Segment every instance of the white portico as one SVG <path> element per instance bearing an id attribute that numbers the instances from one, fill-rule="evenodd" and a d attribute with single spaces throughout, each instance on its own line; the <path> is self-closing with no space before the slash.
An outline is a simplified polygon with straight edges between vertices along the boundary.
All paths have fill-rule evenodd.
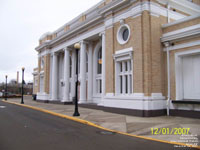
<path id="1" fill-rule="evenodd" d="M 78 78 L 79 82 L 78 91 L 78 95 L 79 103 L 96 103 L 101 104 L 103 97 L 105 94 L 105 32 L 99 32 L 95 36 L 89 37 L 85 40 L 79 41 L 80 45 L 80 49 L 78 53 Z M 51 101 L 71 102 L 75 96 L 75 83 L 77 78 L 76 73 L 76 66 L 77 60 L 76 51 L 73 47 L 73 44 L 62 48 L 58 50 L 54 50 L 51 52 L 50 75 L 50 92 L 49 96 Z M 98 41 L 97 45 L 90 39 L 95 38 L 95 41 Z"/>

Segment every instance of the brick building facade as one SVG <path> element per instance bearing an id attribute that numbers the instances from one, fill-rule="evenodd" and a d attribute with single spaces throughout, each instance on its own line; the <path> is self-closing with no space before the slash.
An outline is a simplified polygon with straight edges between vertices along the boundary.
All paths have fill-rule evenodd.
<path id="1" fill-rule="evenodd" d="M 37 96 L 37 100 L 43 100 L 67 102 L 71 102 L 75 94 L 76 70 L 76 52 L 73 45 L 78 42 L 81 46 L 78 55 L 78 66 L 79 70 L 78 79 L 80 83 L 78 88 L 79 98 L 79 103 L 94 103 L 101 106 L 109 107 L 113 107 L 133 110 L 133 114 L 143 116 L 150 116 L 163 115 L 170 112 L 171 115 L 183 114 L 187 116 L 200 113 L 200 68 L 200 0 L 122 0 L 103 0 L 90 9 L 58 29 L 52 33 L 47 33 L 42 36 L 39 41 L 39 46 L 35 48 L 38 53 L 38 66 L 34 71 L 34 92 Z"/>

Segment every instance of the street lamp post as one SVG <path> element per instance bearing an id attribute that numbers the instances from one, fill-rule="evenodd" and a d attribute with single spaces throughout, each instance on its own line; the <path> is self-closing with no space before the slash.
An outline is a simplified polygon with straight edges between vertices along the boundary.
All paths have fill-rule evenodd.
<path id="1" fill-rule="evenodd" d="M 7 80 L 8 76 L 7 75 L 5 76 L 6 80 L 5 91 L 5 100 L 7 100 Z"/>
<path id="2" fill-rule="evenodd" d="M 23 86 L 24 82 L 24 72 L 25 68 L 23 66 L 22 68 L 22 82 L 21 95 L 21 104 L 24 104 L 23 96 L 24 92 Z"/>
<path id="3" fill-rule="evenodd" d="M 73 116 L 80 116 L 79 112 L 78 111 L 78 51 L 80 48 L 80 44 L 78 43 L 77 42 L 74 46 L 74 47 L 76 51 L 76 73 L 77 77 L 75 91 L 75 110 Z"/>

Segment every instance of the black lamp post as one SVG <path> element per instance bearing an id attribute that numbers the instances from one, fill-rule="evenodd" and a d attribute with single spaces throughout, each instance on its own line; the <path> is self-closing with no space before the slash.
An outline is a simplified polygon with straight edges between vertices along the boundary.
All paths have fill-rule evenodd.
<path id="1" fill-rule="evenodd" d="M 22 83 L 21 96 L 22 94 L 21 99 L 21 104 L 24 104 L 23 96 L 24 92 L 23 86 L 24 82 L 24 72 L 25 68 L 23 66 L 22 68 Z"/>
<path id="2" fill-rule="evenodd" d="M 74 46 L 74 47 L 76 51 L 76 73 L 77 77 L 75 91 L 75 110 L 73 116 L 80 116 L 79 112 L 78 111 L 78 51 L 80 48 L 80 44 L 78 43 L 77 42 Z"/>
<path id="3" fill-rule="evenodd" d="M 6 80 L 5 91 L 5 100 L 7 100 L 7 80 L 8 76 L 7 75 L 5 76 Z"/>

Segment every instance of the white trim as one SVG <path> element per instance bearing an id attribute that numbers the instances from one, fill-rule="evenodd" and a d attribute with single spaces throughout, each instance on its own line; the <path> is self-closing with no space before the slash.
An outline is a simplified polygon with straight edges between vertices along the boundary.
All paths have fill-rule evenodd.
<path id="1" fill-rule="evenodd" d="M 114 57 L 115 61 L 121 61 L 131 59 L 133 59 L 133 55 L 132 57 L 133 53 L 132 55 L 133 49 L 132 47 L 129 48 L 121 50 L 115 52 L 115 54 L 113 54 L 113 59 Z"/>
<path id="2" fill-rule="evenodd" d="M 51 44 L 53 44 L 62 39 L 68 36 L 70 36 L 70 35 L 75 33 L 82 29 L 86 28 L 87 27 L 93 23 L 94 23 L 101 19 L 103 17 L 100 16 L 95 17 L 97 18 L 92 18 L 94 19 L 87 21 L 89 22 L 83 23 L 82 24 L 78 22 L 78 24 L 74 27 L 72 28 L 74 29 L 67 31 L 65 34 L 65 32 L 60 36 L 59 36 L 51 41 Z"/>
<path id="3" fill-rule="evenodd" d="M 120 14 L 118 14 L 112 18 L 113 22 L 114 23 L 118 22 L 122 19 L 128 18 L 129 17 L 133 17 L 140 16 L 143 11 L 149 11 L 151 15 L 158 16 L 158 15 L 167 16 L 167 9 L 156 3 L 152 2 L 142 2 L 144 3 L 138 2 L 140 3 L 137 3 L 132 7 L 131 8 L 124 11 Z M 54 52 L 69 46 L 73 44 L 82 40 L 87 39 L 87 38 L 104 31 L 106 27 L 106 25 L 103 25 L 87 33 L 81 34 L 80 36 L 68 41 L 69 42 L 64 43 L 59 46 L 54 48 L 53 52 Z M 186 17 L 186 16 L 176 12 L 170 11 L 171 14 L 172 12 L 171 19 L 177 20 Z M 56 39 L 49 42 L 41 45 L 35 48 L 38 51 L 44 47 L 55 43 L 58 39 L 57 37 Z M 59 37 L 59 39 L 61 39 L 68 36 L 69 36 L 69 34 L 77 33 L 73 31 L 75 30 L 71 31 L 69 31 L 62 35 L 62 37 Z M 95 21 L 102 18 L 98 16 L 96 17 L 98 18 L 89 21 L 90 24 L 92 21 L 97 22 Z M 107 21 L 105 18 L 104 23 Z M 87 24 L 83 24 L 84 27 Z M 112 27 L 112 25 L 108 27 Z M 110 24 L 109 22 L 108 24 Z M 82 30 L 81 28 L 80 30 Z"/>
<path id="4" fill-rule="evenodd" d="M 181 65 L 182 67 L 182 61 L 181 61 L 183 56 L 191 55 L 200 53 L 200 49 L 192 49 L 194 50 L 189 50 L 181 52 L 179 52 L 175 53 L 175 69 L 176 85 L 176 100 L 182 100 L 183 98 L 183 90 L 182 79 L 182 75 L 181 71 L 182 73 L 181 67 L 182 69 Z"/>
<path id="5" fill-rule="evenodd" d="M 194 46 L 200 45 L 200 40 L 196 40 L 198 41 L 194 41 L 186 43 L 176 45 L 168 47 L 169 52 L 170 51 L 174 50 L 181 49 Z M 164 51 L 167 51 L 167 48 L 164 48 Z"/>
<path id="6" fill-rule="evenodd" d="M 72 38 L 74 39 L 68 41 L 64 43 L 59 45 L 59 46 L 53 48 L 52 52 L 53 52 L 60 51 L 58 50 L 65 48 L 63 47 L 68 47 L 74 44 L 75 43 L 79 42 L 92 36 L 97 35 L 102 32 L 105 31 L 105 27 L 104 26 L 100 26 L 96 28 L 95 29 L 88 32 L 82 34 L 75 38 Z"/>
<path id="7" fill-rule="evenodd" d="M 199 12 L 200 8 L 198 5 L 188 1 L 184 0 L 157 0 L 158 2 L 165 5 L 168 4 L 174 8 L 187 13 L 191 15 L 198 14 L 200 11 Z"/>
<path id="8" fill-rule="evenodd" d="M 144 93 L 134 93 L 130 95 L 119 95 L 117 96 L 112 93 L 107 93 L 104 99 L 104 105 L 102 106 L 110 107 L 123 108 L 128 109 L 145 110 L 157 110 L 166 109 L 166 101 L 164 96 L 162 96 L 162 93 L 152 93 L 152 96 L 144 96 Z"/>
<path id="9" fill-rule="evenodd" d="M 162 28 L 166 28 L 171 26 L 179 24 L 192 20 L 196 19 L 200 17 L 200 14 L 195 15 L 191 16 L 190 16 L 183 18 L 179 20 L 177 20 L 173 22 L 166 24 L 162 25 Z"/>
<path id="10" fill-rule="evenodd" d="M 198 25 L 195 25 L 184 28 L 170 32 L 163 34 L 163 37 L 171 36 L 177 34 L 189 31 L 196 29 L 199 29 L 200 28 L 200 24 L 196 24 Z"/>
<path id="11" fill-rule="evenodd" d="M 110 5 L 110 7 L 109 7 L 104 10 L 100 12 L 100 14 L 104 14 L 109 11 L 111 11 L 111 10 L 121 6 L 121 5 L 125 4 L 129 2 L 128 0 L 122 0 L 124 1 L 118 0 L 120 2 L 115 2 L 117 3 L 116 4 L 112 4 L 114 3 L 115 3 L 114 0 L 111 5 L 111 3 L 109 4 L 107 4 L 107 6 Z"/>
<path id="12" fill-rule="evenodd" d="M 73 24 L 80 18 L 83 14 L 87 16 L 88 14 L 94 12 L 92 11 L 96 11 L 96 9 L 105 1 L 103 0 L 101 1 L 92 7 L 81 13 L 81 14 L 74 18 L 70 21 L 65 24 L 53 32 L 54 33 L 60 32 L 62 30 L 68 25 Z"/>
<path id="13" fill-rule="evenodd" d="M 131 47 L 124 49 L 120 50 L 116 50 L 115 53 L 116 54 L 123 54 L 124 53 L 133 51 L 133 47 Z"/>
<path id="14" fill-rule="evenodd" d="M 118 98 L 116 99 L 132 100 L 166 100 L 166 97 L 161 94 L 163 93 L 152 93 L 151 96 L 145 96 L 144 93 L 140 93 L 124 94 L 116 95 L 113 93 L 106 93 L 106 94 L 105 98 L 108 99 L 114 99 Z"/>
<path id="15" fill-rule="evenodd" d="M 163 42 L 175 40 L 182 38 L 189 37 L 187 36 L 192 36 L 200 34 L 200 24 L 196 24 L 198 25 L 195 25 L 181 29 L 170 32 L 163 34 L 162 39 L 161 37 L 161 42 Z"/>
<path id="16" fill-rule="evenodd" d="M 118 43 L 122 45 L 126 44 L 129 40 L 130 39 L 131 31 L 129 25 L 125 24 L 124 24 L 120 26 L 117 32 L 117 39 Z M 128 33 L 129 32 L 127 40 L 124 40 L 123 37 L 123 33 L 125 29 L 128 29 Z"/>

